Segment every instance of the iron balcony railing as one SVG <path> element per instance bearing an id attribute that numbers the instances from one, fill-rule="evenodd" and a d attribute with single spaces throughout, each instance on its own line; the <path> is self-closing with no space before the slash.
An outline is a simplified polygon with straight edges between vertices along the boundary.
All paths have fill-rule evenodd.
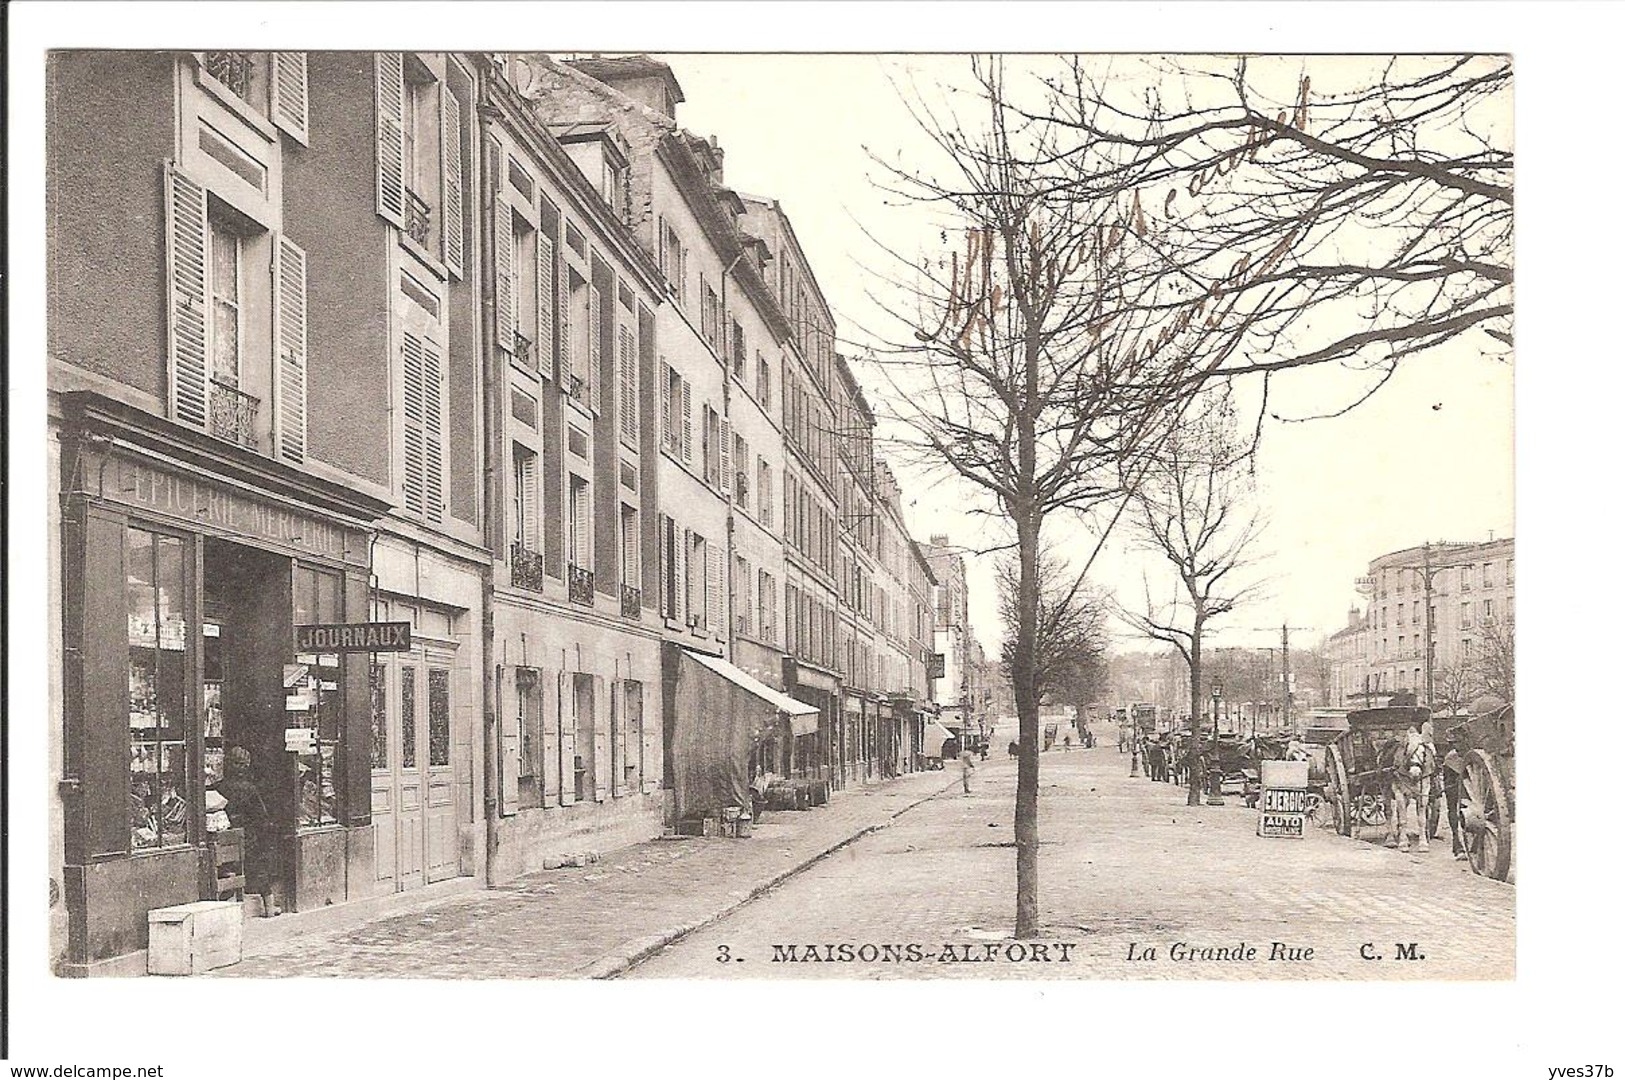
<path id="1" fill-rule="evenodd" d="M 207 73 L 220 82 L 240 98 L 247 99 L 253 65 L 251 53 L 241 51 L 212 51 L 204 53 L 204 66 Z"/>
<path id="2" fill-rule="evenodd" d="M 587 384 L 583 377 L 574 373 L 566 373 L 562 381 L 564 393 L 585 404 L 589 404 L 587 393 Z"/>
<path id="3" fill-rule="evenodd" d="M 620 597 L 621 616 L 634 619 L 641 618 L 642 610 L 642 596 L 640 587 L 622 583 Z"/>
<path id="4" fill-rule="evenodd" d="M 210 434 L 239 446 L 258 450 L 257 417 L 260 400 L 225 382 L 211 378 L 209 400 Z"/>
<path id="5" fill-rule="evenodd" d="M 407 190 L 406 231 L 413 241 L 425 247 L 430 244 L 431 216 L 431 207 L 427 202 L 414 192 Z"/>
<path id="6" fill-rule="evenodd" d="M 516 539 L 511 546 L 511 582 L 517 587 L 539 592 L 543 590 L 543 583 L 545 574 L 542 554 L 529 549 Z"/>
<path id="7" fill-rule="evenodd" d="M 514 330 L 512 335 L 513 341 L 513 356 L 515 361 L 527 367 L 535 367 L 534 343 L 520 331 Z"/>
<path id="8" fill-rule="evenodd" d="M 591 570 L 571 564 L 568 567 L 568 599 L 573 602 L 590 605 L 594 603 L 594 575 Z"/>

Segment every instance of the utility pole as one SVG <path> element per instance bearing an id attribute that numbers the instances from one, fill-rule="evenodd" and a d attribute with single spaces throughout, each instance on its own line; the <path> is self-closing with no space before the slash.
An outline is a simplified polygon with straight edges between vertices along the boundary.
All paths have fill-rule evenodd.
<path id="1" fill-rule="evenodd" d="M 1425 616 L 1426 637 L 1425 648 L 1425 682 L 1426 702 L 1430 715 L 1435 705 L 1434 686 L 1435 621 L 1433 597 L 1433 569 L 1431 565 L 1431 542 L 1424 542 L 1424 569 L 1423 574 L 1426 611 Z"/>
<path id="2" fill-rule="evenodd" d="M 1290 670 L 1288 640 L 1288 626 L 1283 622 L 1281 629 L 1281 644 L 1282 718 L 1283 726 L 1291 724 L 1291 709 Z"/>

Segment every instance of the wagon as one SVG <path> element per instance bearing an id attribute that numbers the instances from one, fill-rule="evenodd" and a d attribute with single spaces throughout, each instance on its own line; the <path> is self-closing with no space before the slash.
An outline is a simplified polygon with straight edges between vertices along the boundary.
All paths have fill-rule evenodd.
<path id="1" fill-rule="evenodd" d="M 1468 858 L 1474 872 L 1504 882 L 1512 868 L 1515 818 L 1514 707 L 1510 703 L 1446 729 L 1447 744 L 1464 758 L 1461 811 L 1463 827 L 1468 835 Z"/>
<path id="2" fill-rule="evenodd" d="M 1361 827 L 1390 827 L 1391 785 L 1395 777 L 1396 761 L 1403 753 L 1408 734 L 1430 718 L 1429 709 L 1416 706 L 1392 706 L 1350 711 L 1347 726 L 1326 749 L 1326 800 L 1332 805 L 1334 822 L 1341 835 L 1358 836 Z M 1425 836 L 1433 837 L 1439 821 L 1441 791 L 1436 776 L 1430 785 Z"/>

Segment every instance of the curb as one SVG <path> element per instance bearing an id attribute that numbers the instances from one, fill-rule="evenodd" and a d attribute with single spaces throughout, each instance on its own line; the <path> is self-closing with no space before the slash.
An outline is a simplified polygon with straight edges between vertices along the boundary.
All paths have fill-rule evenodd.
<path id="1" fill-rule="evenodd" d="M 888 826 L 899 817 L 922 804 L 951 790 L 954 785 L 950 783 L 893 811 L 883 820 L 864 826 L 857 831 L 817 851 L 805 859 L 758 884 L 709 915 L 638 940 L 622 950 L 608 954 L 580 968 L 570 977 L 603 980 L 614 979 L 663 949 L 723 919 L 832 854 L 866 836 Z"/>

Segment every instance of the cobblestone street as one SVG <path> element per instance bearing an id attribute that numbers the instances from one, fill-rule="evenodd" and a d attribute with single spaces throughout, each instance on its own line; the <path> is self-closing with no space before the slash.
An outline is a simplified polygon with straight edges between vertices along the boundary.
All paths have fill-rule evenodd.
<path id="1" fill-rule="evenodd" d="M 808 811 L 769 813 L 750 839 L 691 838 L 658 840 L 603 854 L 601 861 L 588 867 L 532 873 L 498 888 L 459 895 L 345 929 L 294 935 L 213 975 L 232 977 L 320 976 L 451 978 L 556 978 L 609 974 L 671 932 L 700 925 L 813 858 L 863 832 L 889 822 L 898 812 L 942 789 L 952 777 L 947 772 L 927 772 L 877 786 L 839 791 L 828 805 Z"/>
<path id="2" fill-rule="evenodd" d="M 217 975 L 229 977 L 285 976 L 538 978 L 616 976 L 631 966 L 629 977 L 880 978 L 1510 978 L 1514 970 L 1513 886 L 1476 877 L 1439 842 L 1428 855 L 1405 854 L 1318 830 L 1301 842 L 1255 837 L 1255 814 L 1233 797 L 1225 807 L 1186 808 L 1182 789 L 1127 776 L 1128 759 L 1105 746 L 1091 751 L 1051 752 L 1042 757 L 1041 951 L 1008 938 L 1013 900 L 1013 763 L 996 758 L 979 768 L 974 795 L 962 797 L 955 773 L 933 772 L 839 794 L 823 809 L 769 815 L 750 840 L 662 839 L 613 852 L 585 868 L 534 873 L 500 888 L 465 893 L 350 927 L 290 936 Z M 1258 950 L 1251 960 L 1179 959 L 1177 949 L 1236 948 L 1244 943 Z M 774 961 L 774 946 L 797 946 L 800 962 Z M 1396 946 L 1413 944 L 1417 959 L 1397 959 Z M 893 945 L 888 959 L 857 949 Z"/>
<path id="3" fill-rule="evenodd" d="M 1406 854 L 1320 830 L 1301 841 L 1256 838 L 1256 814 L 1231 797 L 1225 807 L 1186 808 L 1183 789 L 1128 776 L 1128 758 L 1105 746 L 1090 751 L 1050 752 L 1042 756 L 1040 896 L 1046 963 L 1006 936 L 1013 914 L 1013 764 L 1003 760 L 981 770 L 973 797 L 944 796 L 925 803 L 879 833 L 864 838 L 736 913 L 634 968 L 633 977 L 796 977 L 1153 978 L 1508 979 L 1514 974 L 1514 887 L 1475 876 L 1450 855 L 1448 837 L 1425 855 Z M 775 961 L 773 945 L 822 946 L 916 944 L 925 960 Z M 1253 946 L 1254 960 L 1178 960 L 1176 942 L 1188 949 Z M 1308 959 L 1269 960 L 1273 942 L 1295 951 Z M 1417 960 L 1396 960 L 1396 945 L 1415 943 Z M 723 946 L 734 962 L 719 963 Z"/>

